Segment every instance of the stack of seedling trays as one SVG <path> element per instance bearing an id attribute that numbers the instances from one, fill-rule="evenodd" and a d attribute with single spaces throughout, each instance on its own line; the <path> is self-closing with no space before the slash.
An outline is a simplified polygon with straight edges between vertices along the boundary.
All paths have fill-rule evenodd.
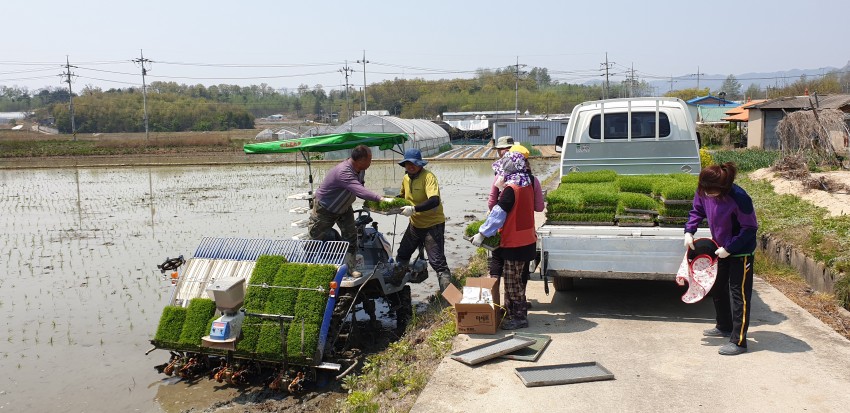
<path id="1" fill-rule="evenodd" d="M 659 214 L 657 219 L 660 226 L 671 227 L 683 227 L 689 218 L 689 214 L 692 208 L 693 199 L 698 182 L 698 177 L 693 175 L 685 174 L 672 174 L 666 175 L 669 179 L 659 179 L 653 187 L 653 193 L 661 203 Z M 704 220 L 703 225 L 708 224 Z"/>
<path id="2" fill-rule="evenodd" d="M 588 172 L 575 172 L 562 177 L 561 183 L 557 189 L 548 193 L 546 198 L 547 204 L 547 223 L 558 225 L 614 225 L 616 212 L 619 202 L 619 188 L 616 181 L 617 175 L 614 171 L 603 170 Z"/>
<path id="3" fill-rule="evenodd" d="M 659 202 L 651 196 L 653 183 L 656 181 L 656 176 L 627 176 L 623 175 L 617 177 L 618 186 L 620 190 L 616 219 L 618 226 L 656 226 L 656 219 L 659 214 Z"/>
<path id="4" fill-rule="evenodd" d="M 625 175 L 617 175 L 614 171 L 603 170 L 586 172 L 573 172 L 563 177 L 559 187 L 547 195 L 547 223 L 555 225 L 615 225 L 632 227 L 637 226 L 672 226 L 681 227 L 687 222 L 697 184 L 697 177 L 689 174 L 666 174 L 629 176 Z"/>

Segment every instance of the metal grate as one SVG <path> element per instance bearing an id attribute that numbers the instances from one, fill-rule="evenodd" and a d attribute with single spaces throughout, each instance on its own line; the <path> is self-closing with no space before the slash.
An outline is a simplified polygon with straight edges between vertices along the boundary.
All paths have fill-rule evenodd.
<path id="1" fill-rule="evenodd" d="M 562 384 L 566 384 L 605 380 L 613 380 L 615 375 L 596 362 L 585 362 L 578 363 L 533 367 L 516 368 L 516 373 L 527 387 L 531 387 Z"/>
<path id="2" fill-rule="evenodd" d="M 236 238 L 224 238 L 221 247 L 215 258 L 221 259 L 236 260 L 241 256 L 247 245 L 248 239 Z"/>
<path id="3" fill-rule="evenodd" d="M 239 259 L 239 260 L 252 261 L 256 261 L 258 257 L 266 252 L 269 248 L 273 241 L 268 239 L 249 239 Z"/>
<path id="4" fill-rule="evenodd" d="M 215 258 L 225 238 L 204 237 L 195 252 L 193 257 L 200 258 Z"/>
<path id="5" fill-rule="evenodd" d="M 195 256 L 188 260 L 170 300 L 172 305 L 187 306 L 191 299 L 203 296 L 206 286 L 216 279 L 235 276 L 249 279 L 257 259 L 260 255 L 282 255 L 291 263 L 326 264 L 340 266 L 344 264 L 348 246 L 346 241 L 282 240 L 204 237 L 195 252 Z"/>
<path id="6" fill-rule="evenodd" d="M 306 263 L 315 263 L 337 265 L 345 264 L 345 254 L 348 248 L 348 241 L 331 241 L 325 242 L 314 240 L 297 240 L 293 239 L 281 240 L 204 237 L 195 252 L 194 258 L 222 259 L 244 261 L 255 261 L 261 255 L 267 254 L 284 256 L 289 262 Z"/>
<path id="7" fill-rule="evenodd" d="M 499 339 L 458 352 L 452 354 L 451 358 L 469 365 L 477 364 L 487 360 L 495 358 L 532 345 L 537 342 L 535 339 L 511 335 L 506 337 Z"/>

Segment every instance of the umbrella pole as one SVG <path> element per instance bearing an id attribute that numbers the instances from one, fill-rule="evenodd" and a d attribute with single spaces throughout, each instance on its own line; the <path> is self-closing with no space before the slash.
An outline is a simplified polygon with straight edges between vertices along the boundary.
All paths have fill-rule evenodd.
<path id="1" fill-rule="evenodd" d="M 308 169 L 308 180 L 310 188 L 308 194 L 312 197 L 308 200 L 310 209 L 314 208 L 313 207 L 313 197 L 312 199 L 313 191 L 313 178 L 312 174 L 311 163 L 309 157 L 305 151 L 299 151 L 304 159 L 307 165 Z"/>

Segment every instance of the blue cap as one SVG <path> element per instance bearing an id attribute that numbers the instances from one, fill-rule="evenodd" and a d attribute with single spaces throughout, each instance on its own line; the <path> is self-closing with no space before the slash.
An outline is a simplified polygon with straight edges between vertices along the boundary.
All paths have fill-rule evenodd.
<path id="1" fill-rule="evenodd" d="M 421 167 L 425 166 L 428 162 L 422 159 L 421 151 L 417 148 L 410 148 L 405 150 L 404 155 L 404 159 L 397 163 L 403 167 L 405 162 L 410 162 L 417 166 Z"/>

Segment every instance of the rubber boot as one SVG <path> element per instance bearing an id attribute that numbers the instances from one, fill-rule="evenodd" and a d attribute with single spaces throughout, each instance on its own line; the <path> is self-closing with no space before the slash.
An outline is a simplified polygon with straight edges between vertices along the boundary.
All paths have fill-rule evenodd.
<path id="1" fill-rule="evenodd" d="M 438 273 L 438 279 L 439 289 L 441 293 L 451 284 L 452 276 L 450 270 L 446 270 Z"/>
<path id="2" fill-rule="evenodd" d="M 358 271 L 356 271 L 356 259 L 355 255 L 350 253 L 345 253 L 345 262 L 348 266 L 348 271 L 351 276 L 355 278 L 359 278 L 362 274 Z"/>
<path id="3" fill-rule="evenodd" d="M 506 330 L 513 330 L 521 328 L 526 328 L 529 324 L 527 318 L 527 310 L 525 306 L 525 302 L 512 302 L 508 307 L 507 311 L 509 318 L 504 320 L 501 324 L 501 329 Z"/>

